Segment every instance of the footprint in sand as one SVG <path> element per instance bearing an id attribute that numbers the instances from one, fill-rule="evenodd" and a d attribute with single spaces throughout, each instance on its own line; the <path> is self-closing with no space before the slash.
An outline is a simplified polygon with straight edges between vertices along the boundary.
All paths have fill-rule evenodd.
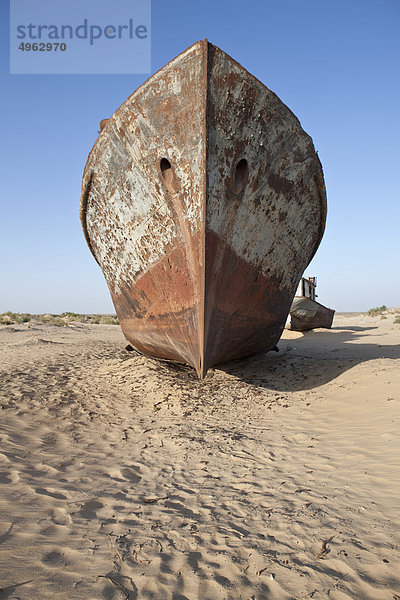
<path id="1" fill-rule="evenodd" d="M 60 499 L 65 500 L 68 498 L 66 496 L 60 493 L 43 488 L 36 488 L 35 491 L 38 494 L 42 495 L 46 495 L 56 499 Z"/>
<path id="2" fill-rule="evenodd" d="M 140 474 L 140 466 L 133 465 L 129 467 L 124 467 L 118 470 L 113 471 L 109 472 L 109 476 L 113 479 L 121 482 L 128 481 L 132 483 L 137 483 L 143 478 Z"/>
<path id="3" fill-rule="evenodd" d="M 102 503 L 95 499 L 91 499 L 84 504 L 78 512 L 78 514 L 82 517 L 86 519 L 96 519 L 97 517 L 97 510 L 103 507 Z"/>
<path id="4" fill-rule="evenodd" d="M 18 482 L 19 480 L 19 475 L 17 471 L 3 471 L 1 472 L 0 473 L 0 483 L 6 484 L 10 484 L 10 483 L 14 484 Z"/>
<path id="5" fill-rule="evenodd" d="M 132 483 L 138 483 L 142 478 L 140 474 L 139 476 L 140 471 L 140 467 L 136 466 L 132 465 L 134 466 L 122 468 L 121 473 L 124 478 L 128 480 Z"/>
<path id="6" fill-rule="evenodd" d="M 52 551 L 50 552 L 45 554 L 42 559 L 42 562 L 50 566 L 58 567 L 59 566 L 63 566 L 67 564 L 69 564 L 68 563 L 65 556 L 60 552 L 56 551 Z"/>

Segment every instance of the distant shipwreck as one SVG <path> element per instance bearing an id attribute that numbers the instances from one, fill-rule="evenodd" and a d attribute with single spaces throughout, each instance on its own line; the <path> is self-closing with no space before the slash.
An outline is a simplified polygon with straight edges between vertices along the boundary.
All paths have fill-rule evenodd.
<path id="1" fill-rule="evenodd" d="M 205 40 L 194 44 L 142 84 L 102 126 L 84 170 L 81 203 L 81 221 L 88 246 L 104 273 L 124 335 L 132 346 L 146 355 L 193 365 L 201 379 L 213 365 L 274 348 L 282 333 L 301 276 L 319 246 L 326 221 L 326 194 L 321 165 L 311 139 L 304 131 L 295 115 L 264 85 L 224 52 Z"/>
<path id="2" fill-rule="evenodd" d="M 331 328 L 335 311 L 322 305 L 316 301 L 316 277 L 303 278 L 302 276 L 289 312 L 289 316 L 286 325 L 287 329 L 298 331 L 304 331 L 316 328 Z"/>

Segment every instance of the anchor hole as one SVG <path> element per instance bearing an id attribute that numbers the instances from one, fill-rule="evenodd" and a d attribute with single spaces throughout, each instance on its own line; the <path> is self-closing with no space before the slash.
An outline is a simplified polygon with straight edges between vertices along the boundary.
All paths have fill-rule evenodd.
<path id="1" fill-rule="evenodd" d="M 174 172 L 174 171 L 170 162 L 167 158 L 163 157 L 160 161 L 160 166 L 162 178 L 166 187 L 171 193 L 175 193 L 179 188 L 179 184 Z"/>
<path id="2" fill-rule="evenodd" d="M 236 166 L 234 180 L 234 193 L 239 194 L 244 188 L 248 180 L 248 163 L 246 159 L 242 158 L 238 162 Z"/>

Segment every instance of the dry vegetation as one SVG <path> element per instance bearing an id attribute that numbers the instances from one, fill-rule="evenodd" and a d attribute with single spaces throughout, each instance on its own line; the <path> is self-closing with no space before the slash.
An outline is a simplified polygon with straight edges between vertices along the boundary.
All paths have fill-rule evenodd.
<path id="1" fill-rule="evenodd" d="M 71 312 L 64 312 L 59 315 L 53 314 L 43 314 L 35 315 L 27 313 L 16 313 L 9 311 L 0 314 L 0 325 L 11 325 L 31 322 L 47 324 L 65 327 L 78 323 L 94 324 L 113 325 L 118 325 L 119 321 L 115 315 L 108 315 L 94 314 L 88 315 Z"/>
<path id="2" fill-rule="evenodd" d="M 367 314 L 370 316 L 377 316 L 381 315 L 388 310 L 385 304 L 380 307 L 375 307 L 370 309 Z"/>
<path id="3" fill-rule="evenodd" d="M 12 325 L 26 323 L 30 322 L 47 324 L 64 327 L 78 323 L 112 325 L 118 325 L 119 321 L 116 315 L 91 314 L 83 314 L 72 312 L 64 312 L 60 314 L 41 314 L 19 313 L 8 311 L 0 314 L 0 325 Z M 369 309 L 366 314 L 371 317 L 380 317 L 385 320 L 389 315 L 395 315 L 394 324 L 400 324 L 400 308 L 389 308 L 385 305 L 382 306 Z"/>
<path id="4" fill-rule="evenodd" d="M 381 319 L 387 319 L 388 316 L 395 315 L 394 324 L 400 324 L 400 308 L 389 308 L 385 305 L 381 305 L 383 306 L 371 308 L 366 314 L 371 317 L 375 317 L 380 316 Z"/>

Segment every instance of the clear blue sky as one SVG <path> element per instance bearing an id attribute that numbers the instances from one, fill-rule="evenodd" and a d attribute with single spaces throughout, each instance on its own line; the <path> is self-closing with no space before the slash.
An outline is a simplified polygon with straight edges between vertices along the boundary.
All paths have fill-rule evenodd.
<path id="1" fill-rule="evenodd" d="M 305 274 L 318 276 L 319 301 L 340 311 L 364 310 L 377 305 L 400 306 L 400 190 L 399 182 L 400 166 L 400 76 L 400 0 L 254 0 L 246 3 L 230 1 L 152 0 L 152 73 L 197 40 L 206 37 L 231 55 L 268 86 L 291 108 L 313 139 L 323 165 L 328 195 L 328 222 L 319 251 Z M 89 252 L 81 231 L 78 213 L 82 170 L 97 135 L 100 119 L 108 116 L 148 77 L 141 75 L 9 75 L 9 1 L 1 0 L 1 129 L 0 310 L 38 312 L 113 312 L 113 308 L 102 273 Z"/>

